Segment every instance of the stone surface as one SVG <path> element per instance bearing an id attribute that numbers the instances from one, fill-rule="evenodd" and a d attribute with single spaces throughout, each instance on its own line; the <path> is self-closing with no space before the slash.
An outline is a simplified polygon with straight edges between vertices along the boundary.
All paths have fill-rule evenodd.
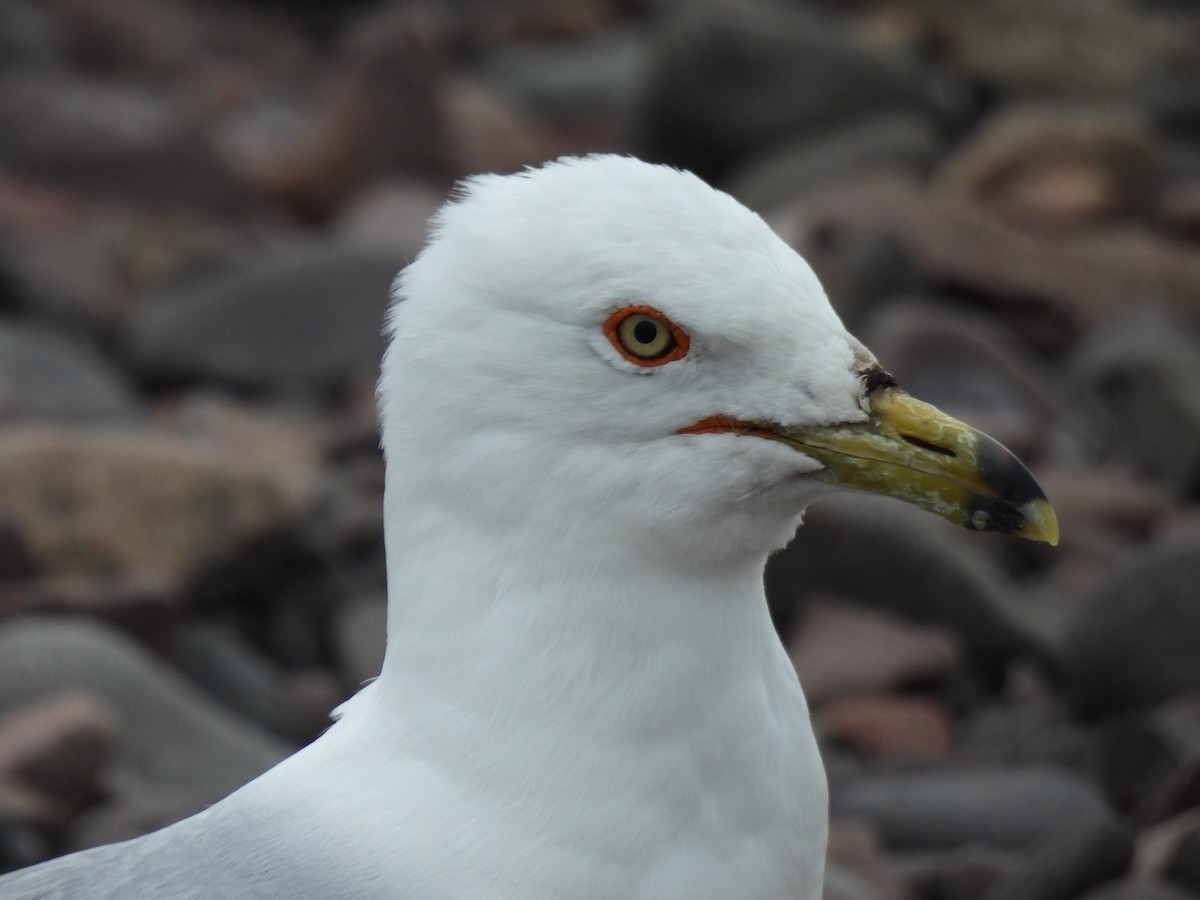
<path id="1" fill-rule="evenodd" d="M 1172 17 L 1147 15 L 1134 4 L 1114 0 L 1046 5 L 1016 0 L 992 0 L 972 4 L 924 3 L 917 6 L 928 14 L 928 27 L 941 49 L 944 65 L 984 85 L 1002 97 L 1054 97 L 1108 101 L 1139 96 L 1165 84 L 1195 85 L 1199 67 L 1189 35 Z"/>
<path id="2" fill-rule="evenodd" d="M 949 159 L 937 176 L 934 189 L 967 197 L 995 211 L 1002 218 L 1018 226 L 1056 232 L 1072 231 L 1125 218 L 1148 215 L 1153 202 L 1156 179 L 1152 146 L 1144 123 L 1135 112 L 1116 113 L 1106 110 L 1044 106 L 1012 106 L 993 117 Z"/>
<path id="3" fill-rule="evenodd" d="M 39 325 L 15 320 L 0 320 L 0 421 L 23 420 L 118 424 L 136 421 L 142 414 L 142 404 L 126 376 L 105 360 L 97 350 L 85 343 Z"/>
<path id="4" fill-rule="evenodd" d="M 871 775 L 844 785 L 830 798 L 833 815 L 865 819 L 877 829 L 884 846 L 898 850 L 945 849 L 976 842 L 1011 849 L 1021 849 L 1084 816 L 1111 816 L 1097 787 L 1076 775 L 1041 767 L 982 768 Z"/>
<path id="5" fill-rule="evenodd" d="M 47 620 L 31 619 L 0 625 L 0 713 L 25 706 L 55 693 L 84 690 L 107 704 L 116 723 L 118 737 L 113 747 L 113 761 L 152 783 L 205 793 L 211 800 L 228 793 L 282 759 L 291 749 L 258 727 L 240 719 L 218 706 L 127 638 L 106 627 L 81 620 Z"/>
<path id="6" fill-rule="evenodd" d="M 408 260 L 415 258 L 427 239 L 429 219 L 445 199 L 445 192 L 427 182 L 403 179 L 390 178 L 366 183 L 347 200 L 335 225 L 337 231 L 345 240 L 365 246 L 376 247 L 395 253 Z"/>
<path id="7" fill-rule="evenodd" d="M 1076 607 L 1076 614 L 1066 627 L 1061 646 L 1078 702 L 1090 713 L 1110 712 L 1153 704 L 1177 693 L 1200 691 L 1200 657 L 1195 652 L 1193 636 L 1200 632 L 1200 606 L 1194 603 L 1195 587 L 1200 581 L 1200 556 L 1193 542 L 1151 547 L 1130 554 L 1113 567 L 1108 578 L 1089 592 Z"/>
<path id="8" fill-rule="evenodd" d="M 960 198 L 923 191 L 909 179 L 894 175 L 875 175 L 798 202 L 790 215 L 773 217 L 773 224 L 792 245 L 802 247 L 812 233 L 865 230 L 895 234 L 929 278 L 1020 308 L 1032 302 L 1044 304 L 1072 327 L 1081 329 L 1120 319 L 1137 306 L 1153 305 L 1169 311 L 1189 326 L 1200 327 L 1200 312 L 1194 299 L 1200 291 L 1200 258 L 1183 245 L 1136 224 L 1077 233 L 1053 242 L 1009 224 L 977 204 Z"/>
<path id="9" fill-rule="evenodd" d="M 1077 375 L 1111 410 L 1109 440 L 1130 461 L 1183 496 L 1192 495 L 1200 485 L 1200 340 L 1180 327 L 1174 317 L 1146 312 L 1123 318 L 1093 335 L 1080 346 L 1074 365 Z"/>
<path id="10" fill-rule="evenodd" d="M 1080 900 L 1196 900 L 1199 894 L 1165 882 L 1150 879 L 1132 878 L 1111 882 L 1085 894 Z"/>
<path id="11" fill-rule="evenodd" d="M 932 169 L 941 148 L 935 124 L 928 116 L 907 112 L 884 112 L 813 133 L 799 133 L 770 144 L 763 150 L 739 163 L 722 182 L 722 187 L 744 204 L 755 210 L 768 210 L 809 193 L 828 189 L 831 185 L 852 180 L 870 172 L 893 171 L 922 175 Z"/>
<path id="12" fill-rule="evenodd" d="M 939 628 L 917 626 L 881 612 L 842 602 L 823 600 L 811 603 L 786 646 L 811 704 L 820 704 L 838 698 L 922 684 L 936 684 L 947 679 L 961 661 L 961 646 L 951 633 Z"/>
<path id="13" fill-rule="evenodd" d="M 814 133 L 885 109 L 919 111 L 934 107 L 929 90 L 915 64 L 900 55 L 877 54 L 856 43 L 831 20 L 809 7 L 764 7 L 756 17 L 714 6 L 682 14 L 661 32 L 654 48 L 637 121 L 636 147 L 640 155 L 681 165 L 709 178 L 719 176 L 728 166 L 788 136 Z"/>
<path id="14" fill-rule="evenodd" d="M 129 633 L 148 645 L 161 648 L 167 645 L 177 623 L 180 611 L 178 602 L 164 579 L 151 575 L 90 575 L 76 572 L 18 579 L 5 584 L 0 583 L 0 622 L 21 616 L 82 615 L 100 619 Z"/>
<path id="15" fill-rule="evenodd" d="M 387 609 L 385 599 L 378 597 L 361 597 L 349 601 L 338 610 L 335 622 L 334 633 L 340 666 L 352 684 L 359 685 L 378 676 L 382 665 L 386 643 Z"/>
<path id="16" fill-rule="evenodd" d="M 158 382 L 200 381 L 230 385 L 285 396 L 323 395 L 357 374 L 375 375 L 382 351 L 382 325 L 391 282 L 406 260 L 398 253 L 334 244 L 319 244 L 291 249 L 250 266 L 147 298 L 130 321 L 125 343 L 131 360 L 143 377 Z"/>
<path id="17" fill-rule="evenodd" d="M 0 432 L 0 487 L 7 513 L 20 532 L 40 568 L 58 572 L 154 573 L 170 579 L 183 579 L 255 538 L 293 528 L 312 501 L 311 476 L 257 465 L 229 452 L 156 435 L 29 427 Z"/>
<path id="18" fill-rule="evenodd" d="M 998 879 L 984 895 L 984 900 L 1073 900 L 1089 888 L 1126 873 L 1133 856 L 1133 838 L 1129 829 L 1106 814 L 1078 816 L 1057 826 L 1054 831 L 1039 841 L 1027 865 Z"/>
<path id="19" fill-rule="evenodd" d="M 86 804 L 94 800 L 100 793 L 99 776 L 117 738 L 117 726 L 111 709 L 88 694 L 64 693 L 42 698 L 29 705 L 12 710 L 0 720 L 0 807 L 8 814 L 47 830 L 60 827 Z"/>
<path id="20" fill-rule="evenodd" d="M 766 576 L 767 593 L 782 633 L 789 636 L 806 597 L 821 596 L 851 599 L 870 608 L 948 631 L 960 642 L 972 667 L 997 679 L 1010 659 L 1024 657 L 1055 665 L 1051 646 L 1036 630 L 1012 595 L 1003 575 L 975 546 L 980 537 L 892 499 L 846 494 L 820 501 L 807 511 L 801 538 L 770 559 Z M 871 565 L 862 564 L 866 553 Z"/>
<path id="21" fill-rule="evenodd" d="M 824 900 L 904 900 L 905 894 L 903 887 L 882 856 L 877 840 L 871 829 L 858 822 L 834 821 L 830 825 L 827 855 Z"/>
<path id="22" fill-rule="evenodd" d="M 227 629 L 201 624 L 193 624 L 181 630 L 174 644 L 173 660 L 195 685 L 226 707 L 293 743 L 300 743 L 313 737 L 312 724 L 301 708 L 286 676 L 272 662 Z"/>
<path id="23" fill-rule="evenodd" d="M 828 736 L 857 750 L 870 759 L 891 762 L 935 762 L 947 759 L 951 754 L 954 741 L 954 724 L 949 710 L 936 700 L 912 696 L 890 695 L 852 697 L 828 702 L 819 707 L 818 720 Z"/>

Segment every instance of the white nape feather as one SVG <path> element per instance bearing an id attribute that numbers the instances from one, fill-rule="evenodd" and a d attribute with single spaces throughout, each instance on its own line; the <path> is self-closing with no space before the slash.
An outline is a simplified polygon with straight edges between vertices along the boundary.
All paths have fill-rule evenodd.
<path id="1" fill-rule="evenodd" d="M 818 494 L 817 463 L 779 442 L 677 432 L 713 414 L 795 424 L 862 420 L 861 347 L 845 331 L 808 266 L 748 210 L 689 174 L 617 156 L 555 162 L 517 176 L 472 178 L 438 215 L 433 240 L 397 281 L 381 385 L 389 594 L 388 651 L 381 678 L 343 707 L 340 720 L 321 739 L 208 811 L 145 839 L 42 867 L 42 889 L 68 870 L 87 871 L 88 896 L 126 896 L 129 883 L 154 883 L 162 896 L 529 898 L 819 898 L 827 818 L 825 781 L 802 692 L 768 618 L 761 578 L 766 556 L 790 538 L 805 505 Z M 688 356 L 658 369 L 640 369 L 618 354 L 601 329 L 608 316 L 630 304 L 652 305 L 691 335 Z"/>

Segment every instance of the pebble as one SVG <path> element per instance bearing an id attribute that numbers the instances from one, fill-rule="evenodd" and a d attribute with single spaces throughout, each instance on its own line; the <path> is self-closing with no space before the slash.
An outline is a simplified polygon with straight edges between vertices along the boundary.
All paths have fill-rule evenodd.
<path id="1" fill-rule="evenodd" d="M 1200 692 L 1200 656 L 1195 653 L 1194 636 L 1200 632 L 1200 609 L 1194 601 L 1196 583 L 1200 583 L 1200 556 L 1194 542 L 1181 542 L 1136 550 L 1112 567 L 1107 578 L 1092 589 L 1076 606 L 1076 614 L 1065 628 L 1061 647 L 1077 701 L 1092 714 L 1134 709 L 1157 703 L 1175 694 Z"/>
<path id="2" fill-rule="evenodd" d="M 143 403 L 128 378 L 93 347 L 39 324 L 10 319 L 0 319 L 0 422 L 22 420 L 119 425 L 137 422 L 144 414 Z"/>
<path id="3" fill-rule="evenodd" d="M 1085 816 L 1112 817 L 1103 796 L 1092 783 L 1076 775 L 1043 767 L 977 768 L 867 775 L 842 786 L 830 799 L 833 815 L 864 819 L 877 829 L 884 846 L 896 850 L 943 850 L 974 842 L 1018 851 Z"/>
<path id="4" fill-rule="evenodd" d="M 951 714 L 944 704 L 930 698 L 896 695 L 856 696 L 827 702 L 820 706 L 817 720 L 829 737 L 855 749 L 872 761 L 893 763 L 916 762 L 929 763 L 943 761 L 951 757 L 954 743 L 954 722 Z"/>
<path id="5" fill-rule="evenodd" d="M 204 279 L 147 298 L 130 319 L 124 340 L 130 359 L 142 378 L 159 383 L 200 382 L 220 384 L 288 398 L 322 398 L 357 374 L 376 372 L 383 348 L 382 326 L 390 285 L 406 260 L 398 253 L 329 242 L 294 247 L 234 271 Z"/>
<path id="6" fill-rule="evenodd" d="M 300 520 L 313 500 L 311 474 L 258 465 L 234 453 L 154 433 L 87 431 L 31 426 L 0 431 L 0 495 L 4 495 L 7 513 L 27 543 L 39 568 L 55 572 L 103 572 L 159 575 L 176 581 L 187 579 L 211 561 L 226 556 L 252 538 L 286 529 Z"/>
<path id="7" fill-rule="evenodd" d="M 937 106 L 919 68 L 904 56 L 871 52 L 815 10 L 803 7 L 763 7 L 756 16 L 745 16 L 736 10 L 712 6 L 678 15 L 656 37 L 635 125 L 635 146 L 640 156 L 669 160 L 710 178 L 722 174 L 734 162 L 785 138 L 816 132 L 887 110 L 922 112 Z"/>
<path id="8" fill-rule="evenodd" d="M 240 786 L 286 756 L 292 747 L 218 706 L 133 642 L 110 628 L 83 620 L 30 618 L 0 625 L 0 714 L 55 693 L 85 690 L 110 708 L 117 727 L 117 738 L 113 746 L 113 761 L 153 783 L 201 792 L 214 799 Z"/>
<path id="9" fill-rule="evenodd" d="M 766 573 L 767 594 L 782 632 L 789 636 L 805 596 L 819 595 L 850 599 L 879 611 L 947 631 L 959 641 L 972 668 L 998 679 L 1009 661 L 1021 657 L 1039 661 L 1052 668 L 1057 665 L 1050 642 L 1034 629 L 1032 620 L 1014 598 L 1003 574 L 980 550 L 968 532 L 914 508 L 887 498 L 844 494 L 815 503 L 806 514 L 802 538 L 771 558 Z M 869 548 L 871 565 L 862 565 L 864 548 Z"/>
<path id="10" fill-rule="evenodd" d="M 25 822 L 49 831 L 60 828 L 85 806 L 100 794 L 100 772 L 110 755 L 118 734 L 118 728 L 112 709 L 86 693 L 58 693 L 10 711 L 0 719 L 0 808 Z"/>

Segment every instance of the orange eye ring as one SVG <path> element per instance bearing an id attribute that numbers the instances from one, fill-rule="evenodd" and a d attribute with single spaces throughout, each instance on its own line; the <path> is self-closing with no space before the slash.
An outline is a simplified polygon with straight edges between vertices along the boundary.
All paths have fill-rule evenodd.
<path id="1" fill-rule="evenodd" d="M 642 367 L 658 367 L 687 356 L 690 345 L 690 339 L 687 333 L 659 311 L 651 307 L 639 305 L 623 308 L 609 317 L 604 324 L 603 330 L 616 350 L 629 362 Z"/>

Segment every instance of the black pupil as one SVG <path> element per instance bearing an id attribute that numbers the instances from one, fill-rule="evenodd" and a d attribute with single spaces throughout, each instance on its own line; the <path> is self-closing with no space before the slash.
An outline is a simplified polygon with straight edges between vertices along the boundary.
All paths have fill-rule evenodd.
<path id="1" fill-rule="evenodd" d="M 640 343 L 646 345 L 653 343 L 658 338 L 659 326 L 651 320 L 641 320 L 634 325 L 633 332 L 634 338 Z"/>

